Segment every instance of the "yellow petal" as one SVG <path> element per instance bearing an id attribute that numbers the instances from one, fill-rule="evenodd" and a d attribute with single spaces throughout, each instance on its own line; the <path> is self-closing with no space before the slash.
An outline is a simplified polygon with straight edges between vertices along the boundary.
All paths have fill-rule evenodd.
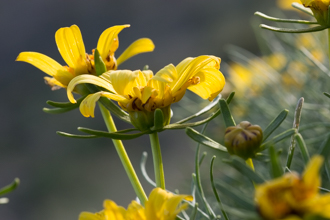
<path id="1" fill-rule="evenodd" d="M 184 60 L 176 66 L 177 71 L 178 73 L 178 77 L 176 81 L 172 82 L 170 86 L 172 90 L 172 93 L 176 93 L 184 84 L 196 74 L 202 70 L 200 69 L 206 68 L 212 66 L 215 68 L 219 69 L 220 65 L 220 58 L 219 58 L 212 56 L 208 56 L 204 55 L 193 59 L 192 58 L 188 58 Z"/>
<path id="2" fill-rule="evenodd" d="M 195 93 L 204 99 L 209 99 L 209 101 L 212 101 L 222 90 L 225 84 L 225 79 L 223 75 L 220 71 L 213 68 L 206 68 L 196 74 L 195 77 L 198 77 L 200 81 L 198 84 L 189 86 L 188 89 Z"/>
<path id="3" fill-rule="evenodd" d="M 125 28 L 129 27 L 131 25 L 117 25 L 119 26 L 114 26 L 107 29 L 102 33 L 98 41 L 97 48 L 103 60 L 107 60 L 106 59 L 110 52 L 113 53 L 117 50 L 119 44 L 117 35 Z"/>
<path id="4" fill-rule="evenodd" d="M 104 220 L 104 216 L 102 216 L 97 213 L 93 214 L 95 213 L 86 212 L 82 212 L 79 216 L 79 220 Z"/>
<path id="5" fill-rule="evenodd" d="M 126 214 L 126 219 L 129 220 L 146 220 L 146 216 L 145 214 L 144 207 L 142 206 L 138 203 L 136 201 L 132 201 L 130 205 L 128 206 Z"/>
<path id="6" fill-rule="evenodd" d="M 79 108 L 81 113 L 84 117 L 90 117 L 94 118 L 94 113 L 96 102 L 98 101 L 102 94 L 102 92 L 96 92 L 98 93 L 91 94 L 86 97 L 81 103 Z"/>
<path id="7" fill-rule="evenodd" d="M 53 89 L 51 90 L 55 90 L 59 88 L 60 87 L 66 88 L 66 85 L 64 85 L 58 81 L 54 78 L 50 77 L 44 77 L 45 83 L 51 87 Z"/>
<path id="8" fill-rule="evenodd" d="M 114 89 L 115 93 L 116 93 L 123 96 L 133 96 L 134 92 L 134 87 L 139 87 L 137 88 L 143 87 L 147 85 L 146 77 L 145 76 L 142 72 L 138 70 L 134 71 L 126 70 L 118 70 L 116 71 L 109 71 L 101 75 L 101 78 L 103 78 L 110 82 Z"/>
<path id="9" fill-rule="evenodd" d="M 172 83 L 172 82 L 177 80 L 178 76 L 177 71 L 174 65 L 173 64 L 169 64 L 162 69 L 158 71 L 152 79 L 165 82 L 168 83 Z"/>
<path id="10" fill-rule="evenodd" d="M 193 199 L 192 196 L 186 195 L 174 195 L 171 193 L 165 191 L 160 188 L 155 188 L 150 194 L 149 199 L 146 203 L 145 207 L 146 206 L 145 210 L 147 218 L 148 219 L 159 219 L 174 220 L 177 214 L 185 208 L 187 207 L 186 205 L 180 206 L 178 206 L 180 202 L 184 199 L 186 199 L 190 201 Z"/>
<path id="11" fill-rule="evenodd" d="M 17 61 L 21 61 L 29 63 L 33 65 L 41 70 L 47 74 L 51 76 L 55 76 L 59 70 L 65 71 L 65 68 L 60 64 L 51 58 L 47 56 L 40 53 L 34 52 L 23 52 L 21 53 L 20 53 L 16 60 Z"/>
<path id="12" fill-rule="evenodd" d="M 123 207 L 119 206 L 114 202 L 110 200 L 105 200 L 104 203 L 104 211 L 105 219 L 103 220 L 125 220 L 126 211 Z"/>
<path id="13" fill-rule="evenodd" d="M 99 77 L 93 76 L 95 75 L 84 74 L 82 75 L 80 75 L 71 80 L 67 88 L 67 96 L 71 103 L 76 103 L 76 101 L 73 96 L 72 93 L 76 85 L 80 84 L 87 83 L 93 84 L 104 88 L 110 91 L 111 92 L 115 93 L 115 91 L 113 89 L 112 85 L 105 80 Z"/>
<path id="14" fill-rule="evenodd" d="M 56 43 L 58 48 L 61 55 L 65 61 L 71 68 L 78 69 L 78 72 L 82 72 L 86 71 L 87 74 L 86 54 L 85 49 L 85 48 L 80 30 L 77 25 L 72 25 L 70 28 L 68 27 L 61 28 L 56 32 L 55 37 Z"/>
<path id="15" fill-rule="evenodd" d="M 303 176 L 303 180 L 306 185 L 307 186 L 314 189 L 314 190 L 318 191 L 318 187 L 320 187 L 321 183 L 321 178 L 319 172 L 320 169 L 323 163 L 324 159 L 322 156 L 316 155 L 317 156 L 313 156 L 309 162 L 302 176 Z"/>
<path id="16" fill-rule="evenodd" d="M 151 39 L 147 38 L 141 38 L 132 43 L 119 57 L 117 60 L 117 64 L 119 65 L 128 59 L 138 54 L 147 52 L 151 52 L 153 51 L 155 47 Z"/>

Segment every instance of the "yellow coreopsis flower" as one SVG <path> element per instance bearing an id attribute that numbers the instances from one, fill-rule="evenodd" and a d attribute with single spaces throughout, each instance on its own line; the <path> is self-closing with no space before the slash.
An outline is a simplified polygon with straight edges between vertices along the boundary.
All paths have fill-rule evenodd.
<path id="1" fill-rule="evenodd" d="M 92 54 L 87 54 L 85 48 L 80 30 L 75 24 L 70 27 L 61 28 L 56 32 L 55 37 L 56 43 L 60 53 L 68 66 L 63 66 L 56 61 L 49 57 L 40 53 L 34 52 L 24 52 L 20 53 L 16 60 L 19 61 L 23 61 L 32 64 L 52 77 L 45 77 L 46 82 L 52 87 L 57 86 L 66 88 L 70 81 L 76 76 L 83 74 L 90 74 L 95 75 L 94 56 L 94 49 Z M 141 53 L 153 51 L 154 45 L 150 39 L 144 38 L 139 39 L 131 44 L 121 55 L 116 61 L 114 55 L 119 45 L 118 34 L 125 28 L 129 27 L 131 25 L 117 25 L 119 26 L 114 26 L 107 29 L 101 34 L 97 44 L 97 48 L 104 63 L 105 63 L 107 70 L 116 70 L 118 65 L 133 56 Z"/>
<path id="2" fill-rule="evenodd" d="M 144 130 L 144 128 L 140 128 L 133 120 L 142 120 L 141 116 L 135 114 L 143 113 L 145 118 L 143 122 L 153 126 L 153 119 L 150 119 L 150 123 L 145 121 L 149 120 L 149 115 L 153 116 L 152 112 L 157 108 L 162 109 L 168 125 L 170 116 L 170 105 L 181 100 L 187 88 L 188 89 L 205 99 L 213 100 L 222 90 L 225 84 L 225 78 L 219 70 L 220 66 L 220 58 L 212 56 L 205 55 L 194 58 L 186 58 L 176 66 L 169 64 L 154 75 L 151 70 L 143 71 L 138 70 L 134 71 L 126 70 L 109 71 L 98 77 L 90 75 L 82 75 L 73 79 L 68 86 L 67 91 L 68 98 L 72 103 L 76 102 L 72 94 L 72 92 L 76 85 L 84 83 L 94 84 L 108 90 L 97 92 L 86 97 L 80 106 L 80 111 L 85 117 L 94 116 L 94 112 L 95 104 L 101 96 L 106 97 L 118 102 L 121 107 L 126 111 L 130 113 L 132 123 L 138 128 Z"/>
<path id="3" fill-rule="evenodd" d="M 312 11 L 314 15 L 314 16 L 321 25 L 329 25 L 328 22 L 328 9 L 330 4 L 330 0 L 300 0 L 302 4 L 306 7 L 309 7 Z"/>
<path id="4" fill-rule="evenodd" d="M 104 200 L 104 210 L 98 213 L 82 212 L 79 217 L 79 220 L 174 220 L 179 213 L 183 210 L 187 208 L 187 203 L 180 205 L 181 201 L 185 199 L 189 201 L 193 200 L 192 196 L 186 195 L 175 195 L 164 190 L 160 188 L 156 188 L 149 194 L 149 200 L 145 203 L 145 208 L 141 205 L 135 201 L 132 201 L 127 210 L 121 206 L 117 206 L 113 201 L 109 200 Z"/>
<path id="5" fill-rule="evenodd" d="M 263 184 L 256 187 L 255 199 L 257 203 L 258 209 L 262 217 L 266 219 L 292 219 L 303 218 L 309 215 L 317 215 L 326 218 L 330 218 L 330 194 L 319 194 L 319 188 L 321 184 L 321 179 L 319 172 L 321 166 L 323 162 L 323 157 L 319 156 L 314 156 L 307 166 L 302 176 L 300 176 L 294 172 L 286 174 L 279 178 Z"/>

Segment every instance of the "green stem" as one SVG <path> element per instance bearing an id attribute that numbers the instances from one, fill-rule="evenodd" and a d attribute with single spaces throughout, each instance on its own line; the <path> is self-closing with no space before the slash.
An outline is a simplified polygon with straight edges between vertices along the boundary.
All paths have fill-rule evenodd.
<path id="1" fill-rule="evenodd" d="M 121 161 L 132 185 L 136 194 L 143 205 L 144 205 L 147 200 L 147 197 L 137 176 L 129 158 L 121 140 L 118 140 L 112 139 L 114 145 Z M 115 126 L 114 122 L 110 113 L 102 104 L 98 102 L 102 115 L 106 125 L 109 132 L 116 132 L 117 130 Z"/>
<path id="2" fill-rule="evenodd" d="M 155 133 L 149 134 L 151 144 L 153 159 L 155 176 L 156 182 L 156 186 L 161 188 L 164 189 L 165 189 L 165 183 L 163 166 L 162 157 L 159 140 L 157 132 L 153 132 Z"/>

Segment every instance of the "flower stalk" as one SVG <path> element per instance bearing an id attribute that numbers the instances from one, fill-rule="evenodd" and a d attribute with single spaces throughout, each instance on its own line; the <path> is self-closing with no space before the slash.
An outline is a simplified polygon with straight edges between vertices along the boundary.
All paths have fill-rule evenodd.
<path id="1" fill-rule="evenodd" d="M 137 196 L 143 205 L 144 205 L 147 200 L 147 197 L 138 178 L 129 158 L 123 144 L 121 140 L 112 139 L 114 145 L 121 161 L 127 174 L 130 181 Z M 101 104 L 98 102 L 104 120 L 106 125 L 109 132 L 116 132 L 117 130 L 111 115 L 109 111 Z"/>
<path id="2" fill-rule="evenodd" d="M 157 131 L 153 133 L 149 134 L 151 145 L 153 158 L 154 168 L 155 178 L 156 182 L 156 186 L 161 188 L 164 189 L 165 189 L 165 182 L 163 165 L 162 158 L 161 150 L 159 140 Z"/>

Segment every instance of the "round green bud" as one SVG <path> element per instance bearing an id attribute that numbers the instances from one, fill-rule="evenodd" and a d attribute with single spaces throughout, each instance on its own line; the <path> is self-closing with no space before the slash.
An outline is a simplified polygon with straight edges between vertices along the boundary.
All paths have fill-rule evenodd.
<path id="1" fill-rule="evenodd" d="M 225 132 L 225 145 L 227 149 L 230 154 L 239 156 L 244 159 L 253 158 L 258 151 L 262 142 L 263 137 L 263 133 L 261 127 L 257 125 L 253 125 L 247 121 L 243 121 L 238 124 L 239 125 L 228 127 Z"/>
<path id="2" fill-rule="evenodd" d="M 144 131 L 151 130 L 151 129 L 154 125 L 155 124 L 154 111 L 141 110 L 139 111 L 132 111 L 128 112 L 130 117 L 131 122 L 135 128 L 139 129 L 140 131 Z M 171 111 L 170 106 L 165 107 L 160 109 L 162 111 L 163 115 L 163 126 L 165 126 L 169 124 L 170 123 L 171 115 Z"/>

